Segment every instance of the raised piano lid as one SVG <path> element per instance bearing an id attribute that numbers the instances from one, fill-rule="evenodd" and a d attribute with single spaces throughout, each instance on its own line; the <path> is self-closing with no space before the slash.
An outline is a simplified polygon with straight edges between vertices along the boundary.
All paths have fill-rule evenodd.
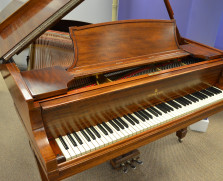
<path id="1" fill-rule="evenodd" d="M 76 77 L 82 76 L 86 76 L 108 72 L 129 67 L 138 66 L 159 61 L 183 57 L 190 54 L 179 48 L 176 33 L 176 25 L 175 20 L 123 20 L 125 21 L 120 21 L 104 23 L 94 25 L 90 25 L 82 27 L 71 27 L 70 30 L 71 37 L 73 40 L 75 55 L 74 61 L 72 65 L 68 70 L 70 72 Z"/>
<path id="2" fill-rule="evenodd" d="M 30 0 L 25 3 L 20 8 L 20 4 L 18 7 L 18 0 L 13 0 L 10 4 L 5 11 L 0 12 L 0 16 L 4 18 L 0 24 L 0 58 L 5 60 L 9 60 L 12 56 L 18 53 L 28 46 L 33 40 L 41 35 L 55 23 L 63 17 L 82 2 L 84 0 Z M 8 12 L 12 12 L 14 14 L 6 13 Z M 6 16 L 7 18 L 3 17 Z"/>

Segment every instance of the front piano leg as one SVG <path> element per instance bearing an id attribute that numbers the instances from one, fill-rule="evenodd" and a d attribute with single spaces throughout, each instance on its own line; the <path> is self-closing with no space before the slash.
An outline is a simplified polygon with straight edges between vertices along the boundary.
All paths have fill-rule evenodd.
<path id="1" fill-rule="evenodd" d="M 181 143 L 182 143 L 182 139 L 186 136 L 187 132 L 187 128 L 188 127 L 184 128 L 176 132 L 176 136 L 178 137 L 178 141 Z"/>
<path id="2" fill-rule="evenodd" d="M 41 164 L 40 164 L 38 159 L 37 158 L 35 153 L 32 148 L 30 141 L 29 140 L 29 144 L 35 158 L 38 168 L 41 178 L 42 181 L 49 181 L 49 180 L 46 175 L 42 168 Z"/>
<path id="3" fill-rule="evenodd" d="M 39 162 L 39 161 L 36 156 L 34 152 L 34 155 L 36 162 L 38 166 L 38 168 L 42 181 L 49 181 L 44 172 Z"/>

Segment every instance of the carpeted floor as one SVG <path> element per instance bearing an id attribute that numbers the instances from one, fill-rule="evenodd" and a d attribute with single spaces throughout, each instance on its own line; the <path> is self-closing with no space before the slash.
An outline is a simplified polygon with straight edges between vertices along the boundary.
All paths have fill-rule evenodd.
<path id="1" fill-rule="evenodd" d="M 144 162 L 143 166 L 138 166 L 136 170 L 131 170 L 126 174 L 112 169 L 109 163 L 105 163 L 69 178 L 65 181 L 70 181 L 74 180 L 81 181 L 145 181 L 183 181 L 223 181 L 223 120 L 221 120 L 223 116 L 223 111 L 209 118 L 210 122 L 209 127 L 206 133 L 201 133 L 190 131 L 188 133 L 182 144 L 178 143 L 176 136 L 173 134 L 166 137 L 141 148 L 141 158 Z M 14 108 L 12 100 L 4 82 L 0 75 L 0 181 L 39 181 L 40 179 L 36 164 L 28 143 L 28 139 Z"/>

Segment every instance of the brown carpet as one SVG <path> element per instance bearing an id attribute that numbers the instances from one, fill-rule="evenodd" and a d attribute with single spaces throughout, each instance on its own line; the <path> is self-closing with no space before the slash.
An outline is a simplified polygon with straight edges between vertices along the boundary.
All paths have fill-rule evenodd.
<path id="1" fill-rule="evenodd" d="M 166 137 L 141 148 L 141 158 L 145 163 L 141 166 L 137 166 L 137 170 L 131 170 L 126 174 L 112 169 L 109 163 L 105 163 L 69 178 L 65 181 L 70 181 L 74 180 L 81 181 L 135 181 L 182 181 L 180 180 L 189 181 L 223 181 L 223 120 L 220 119 L 223 117 L 223 111 L 209 118 L 210 122 L 209 127 L 206 133 L 201 133 L 190 131 L 188 133 L 182 144 L 178 143 L 176 136 L 173 134 Z M 28 139 L 24 129 L 22 126 L 14 108 L 12 100 L 4 82 L 0 75 L 0 181 L 39 181 L 40 179 L 36 164 L 28 143 Z"/>

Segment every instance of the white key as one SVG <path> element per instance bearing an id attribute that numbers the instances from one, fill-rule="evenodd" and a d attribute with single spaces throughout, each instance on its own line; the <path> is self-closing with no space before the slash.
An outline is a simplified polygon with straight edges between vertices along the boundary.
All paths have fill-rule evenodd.
<path id="1" fill-rule="evenodd" d="M 69 153 L 64 147 L 60 141 L 59 137 L 58 139 L 57 137 L 55 140 L 57 143 L 61 151 L 66 159 L 66 161 L 70 160 L 71 158 L 70 154 Z"/>
<path id="2" fill-rule="evenodd" d="M 128 126 L 129 127 L 125 129 L 129 129 L 132 134 L 133 135 L 137 134 L 137 131 L 133 128 L 131 123 L 129 123 L 123 116 L 122 118 Z"/>
<path id="3" fill-rule="evenodd" d="M 101 134 L 98 130 L 96 126 L 93 127 L 96 129 L 96 130 L 100 135 L 101 136 L 100 139 L 104 144 L 104 146 L 107 146 L 110 142 L 102 135 Z"/>
<path id="4" fill-rule="evenodd" d="M 73 134 L 70 134 L 72 138 L 73 138 L 77 145 L 77 147 L 80 151 L 81 155 L 85 154 L 86 152 L 83 146 L 79 144 L 79 143 L 76 138 L 75 138 Z M 90 149 L 89 148 L 89 150 L 90 150 Z"/>
<path id="5" fill-rule="evenodd" d="M 112 133 L 109 132 L 109 135 L 111 135 L 115 138 L 115 142 L 122 140 L 121 139 L 121 137 L 116 133 L 117 132 L 113 130 L 112 127 L 109 122 L 104 123 L 114 132 Z"/>
<path id="6" fill-rule="evenodd" d="M 136 126 L 136 123 L 129 118 L 128 116 L 126 116 L 127 118 L 123 117 L 123 118 L 129 126 L 134 134 L 137 134 L 141 132 L 140 129 Z M 133 124 L 130 123 L 128 120 L 129 119 L 133 122 Z M 127 118 L 128 118 L 128 119 Z M 134 124 L 134 125 L 133 125 Z"/>
<path id="7" fill-rule="evenodd" d="M 107 121 L 108 126 L 112 129 L 113 133 L 117 140 L 118 141 L 122 140 L 123 138 L 124 140 L 124 135 L 119 131 L 118 131 L 108 122 Z M 119 132 L 121 133 L 118 133 Z"/>
<path id="8" fill-rule="evenodd" d="M 105 129 L 108 134 L 108 135 L 111 139 L 114 144 L 117 140 L 114 136 L 114 135 L 109 132 L 102 123 L 101 126 Z"/>
<path id="9" fill-rule="evenodd" d="M 95 146 L 95 150 L 100 148 L 100 146 L 96 140 L 97 139 L 94 140 L 87 131 L 86 129 L 84 130 L 86 134 L 87 134 L 91 141 L 90 142 Z"/>
<path id="10" fill-rule="evenodd" d="M 124 130 L 128 133 L 128 137 L 131 137 L 133 134 L 130 129 L 126 128 L 123 124 L 124 128 Z M 127 121 L 125 120 L 121 120 L 125 122 Z M 121 118 L 120 117 L 120 119 L 121 119 Z M 118 120 L 118 119 L 117 118 L 117 120 Z M 120 122 L 120 121 L 119 120 L 119 122 Z M 122 123 L 121 122 L 121 124 L 122 124 Z"/>
<path id="11" fill-rule="evenodd" d="M 108 144 L 112 144 L 113 141 L 112 140 L 109 136 L 104 134 L 96 125 L 95 128 L 99 133 L 99 134 L 105 138 L 107 140 Z"/>
<path id="12" fill-rule="evenodd" d="M 71 150 L 72 148 L 75 154 L 75 157 L 77 157 L 81 155 L 81 153 L 77 146 L 74 146 L 68 136 L 65 136 L 65 137 L 69 144 L 71 148 Z"/>
<path id="13" fill-rule="evenodd" d="M 112 120 L 115 125 L 116 123 L 116 126 L 118 126 L 120 130 L 120 131 L 125 137 L 125 138 L 129 137 L 128 133 L 123 129 L 120 128 L 117 123 L 113 120 Z"/>
<path id="14" fill-rule="evenodd" d="M 67 150 L 71 156 L 71 160 L 72 159 L 76 157 L 76 155 L 72 148 L 71 147 L 71 146 L 66 138 L 66 136 L 62 136 L 62 137 L 64 141 L 67 145 L 69 149 Z"/>
<path id="15" fill-rule="evenodd" d="M 92 150 L 90 148 L 82 138 L 82 136 L 79 130 L 77 133 L 76 131 L 76 133 L 81 140 L 83 144 L 82 145 L 85 150 L 86 153 L 90 152 Z"/>
<path id="16" fill-rule="evenodd" d="M 89 128 L 92 133 L 95 137 L 97 139 L 95 139 L 99 146 L 99 148 L 105 147 L 103 146 L 105 145 L 101 139 L 97 137 L 97 136 L 91 128 Z"/>
<path id="17" fill-rule="evenodd" d="M 80 130 L 81 140 L 85 141 L 85 142 L 89 147 L 91 151 L 94 151 L 95 150 L 95 146 L 89 141 L 87 140 L 81 132 Z"/>

